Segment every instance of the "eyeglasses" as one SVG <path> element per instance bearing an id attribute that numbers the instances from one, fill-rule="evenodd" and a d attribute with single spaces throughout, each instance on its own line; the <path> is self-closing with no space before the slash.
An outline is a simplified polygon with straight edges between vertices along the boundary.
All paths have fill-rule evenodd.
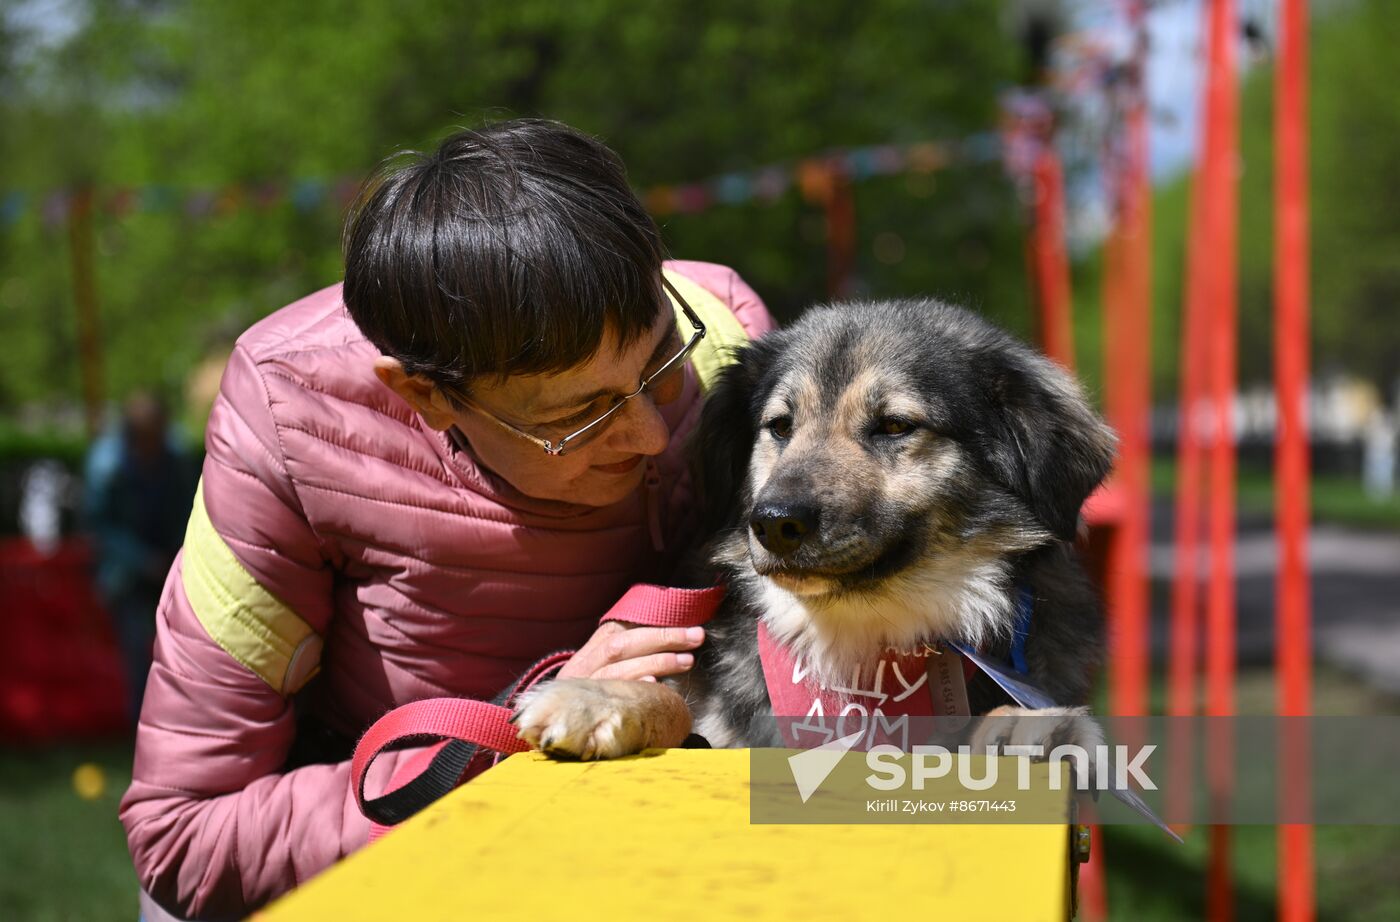
<path id="1" fill-rule="evenodd" d="M 694 328 L 691 338 L 681 349 L 654 372 L 642 379 L 638 388 L 629 394 L 615 396 L 609 408 L 584 426 L 556 440 L 542 438 L 511 425 L 468 399 L 457 396 L 458 401 L 507 430 L 540 446 L 547 455 L 560 456 L 591 441 L 605 430 L 610 420 L 614 419 L 627 403 L 643 394 L 653 394 L 666 385 L 679 380 L 673 376 L 682 369 L 686 361 L 706 334 L 705 326 L 693 310 L 663 275 L 662 283 Z"/>

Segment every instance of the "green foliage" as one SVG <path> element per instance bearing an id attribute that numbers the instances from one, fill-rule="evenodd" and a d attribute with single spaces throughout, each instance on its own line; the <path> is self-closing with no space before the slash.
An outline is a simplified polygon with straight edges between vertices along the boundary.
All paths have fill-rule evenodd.
<path id="1" fill-rule="evenodd" d="M 41 192 L 92 181 L 100 189 L 159 184 L 181 191 L 367 174 L 385 154 L 429 145 L 451 127 L 514 113 L 557 117 L 606 138 L 625 158 L 637 187 L 694 180 L 852 145 L 959 137 L 995 126 L 998 91 L 1018 72 L 1017 48 L 1002 29 L 996 5 L 972 0 L 874 0 L 857 5 L 715 0 L 701 4 L 607 0 L 484 2 L 307 0 L 293 4 L 87 0 L 76 35 L 56 48 L 0 59 L 0 77 L 18 88 L 0 103 L 0 152 L 8 162 L 2 185 Z M 197 219 L 176 210 L 100 219 L 97 269 L 108 392 L 180 379 L 216 332 L 239 327 L 340 276 L 338 205 L 301 212 L 284 195 L 276 206 L 227 208 Z M 1019 207 L 998 167 L 954 167 L 912 187 L 902 178 L 864 182 L 856 190 L 861 288 L 875 294 L 939 294 L 978 304 L 1015 328 L 1028 330 Z M 8 344 L 0 375 L 0 408 L 47 398 L 75 400 L 79 391 L 66 232 L 30 218 L 0 235 L 0 337 Z M 662 222 L 673 253 L 736 265 L 782 316 L 824 296 L 824 251 L 818 210 L 792 193 L 774 205 L 723 206 Z M 877 261 L 870 245 L 881 231 L 899 235 L 906 257 L 894 267 Z"/>
<path id="2" fill-rule="evenodd" d="M 1392 531 L 1400 530 L 1400 494 L 1383 497 L 1371 496 L 1356 478 L 1343 475 L 1314 473 L 1310 482 L 1311 517 L 1314 522 L 1345 526 L 1350 528 Z M 1265 519 L 1272 517 L 1275 511 L 1273 471 L 1245 465 L 1239 466 L 1236 485 L 1239 514 Z M 1176 484 L 1177 468 L 1175 460 L 1159 459 L 1154 461 L 1151 474 L 1154 493 L 1161 496 L 1173 496 Z"/>
<path id="3" fill-rule="evenodd" d="M 0 460 L 22 461 L 52 458 L 63 461 L 75 469 L 80 468 L 87 446 L 81 438 L 54 430 L 36 433 L 26 431 L 7 422 L 0 421 Z"/>
<path id="4" fill-rule="evenodd" d="M 1395 55 L 1396 7 L 1385 0 L 1366 0 L 1335 21 L 1321 22 L 1313 61 L 1312 126 L 1313 161 L 1311 173 L 1315 199 L 1314 266 L 1314 313 L 1319 365 L 1352 367 L 1391 387 L 1400 373 L 1400 325 L 1396 321 L 1396 304 L 1400 302 L 1400 216 L 1393 204 L 1400 199 L 1400 107 L 1394 92 L 1400 77 L 1400 56 Z"/>
<path id="5" fill-rule="evenodd" d="M 1400 105 L 1392 92 L 1400 76 L 1400 59 L 1392 49 L 1397 10 L 1388 0 L 1353 0 L 1332 5 L 1315 17 L 1312 24 L 1310 74 L 1311 295 L 1315 369 L 1320 373 L 1342 370 L 1369 378 L 1388 393 L 1400 371 L 1400 324 L 1396 323 L 1395 305 L 1400 301 L 1400 213 L 1389 204 L 1400 196 Z M 1242 88 L 1239 248 L 1240 375 L 1243 382 L 1268 383 L 1272 375 L 1274 237 L 1274 69 L 1269 61 L 1251 71 Z M 1189 176 L 1161 190 L 1155 200 L 1154 307 L 1158 318 L 1155 387 L 1175 389 L 1186 268 L 1185 247 L 1189 224 Z"/>

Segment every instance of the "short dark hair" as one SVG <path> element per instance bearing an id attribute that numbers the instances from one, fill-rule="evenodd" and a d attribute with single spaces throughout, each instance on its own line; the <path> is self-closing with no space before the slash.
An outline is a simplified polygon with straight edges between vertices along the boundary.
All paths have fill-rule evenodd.
<path id="1" fill-rule="evenodd" d="M 519 118 L 451 134 L 432 153 L 404 152 L 389 158 L 362 190 L 347 219 L 344 237 L 345 274 L 343 297 L 352 319 L 379 350 L 453 394 L 467 395 L 474 377 L 557 372 L 579 364 L 597 353 L 606 327 L 614 329 L 625 347 L 654 325 L 663 300 L 658 277 L 664 252 L 657 226 L 630 189 L 621 159 L 599 140 L 558 122 Z"/>

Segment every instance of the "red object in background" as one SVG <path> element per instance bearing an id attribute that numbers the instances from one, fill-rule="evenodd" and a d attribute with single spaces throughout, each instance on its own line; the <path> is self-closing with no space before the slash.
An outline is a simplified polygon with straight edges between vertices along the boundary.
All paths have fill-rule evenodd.
<path id="1" fill-rule="evenodd" d="M 1311 619 L 1307 548 L 1310 480 L 1306 408 L 1308 374 L 1308 279 L 1309 223 L 1307 169 L 1307 0 L 1282 0 L 1275 92 L 1275 273 L 1275 364 L 1279 430 L 1276 446 L 1276 514 L 1280 563 L 1277 586 L 1276 647 L 1279 713 L 1291 718 L 1311 712 Z M 1282 825 L 1278 833 L 1279 917 L 1287 922 L 1307 922 L 1315 917 L 1312 827 L 1303 825 Z M 1293 809 L 1311 800 L 1309 748 L 1304 721 L 1287 721 L 1295 727 L 1279 751 L 1284 774 L 1280 793 Z"/>
<path id="2" fill-rule="evenodd" d="M 1053 144 L 1047 139 L 1041 146 L 1031 171 L 1034 192 L 1032 225 L 1028 243 L 1028 254 L 1034 283 L 1033 287 L 1039 311 L 1040 344 L 1045 354 L 1071 371 L 1075 366 L 1072 334 L 1070 269 L 1065 238 L 1065 200 L 1062 165 Z"/>
<path id="3" fill-rule="evenodd" d="M 1205 643 L 1206 714 L 1214 718 L 1233 715 L 1236 654 L 1235 486 L 1236 464 L 1232 417 L 1236 383 L 1237 317 L 1238 89 L 1236 50 L 1238 24 L 1235 0 L 1215 0 L 1206 7 L 1208 60 L 1204 112 L 1203 156 L 1199 177 L 1203 190 L 1199 199 L 1201 292 L 1208 312 L 1198 332 L 1209 337 L 1202 345 L 1212 422 L 1207 469 L 1208 488 L 1207 525 L 1210 565 L 1206 598 Z M 1227 922 L 1235 917 L 1230 826 L 1217 825 L 1210 828 L 1205 916 L 1213 922 Z M 1213 722 L 1208 777 L 1211 794 L 1226 798 L 1233 787 L 1233 752 L 1228 735 Z"/>
<path id="4" fill-rule="evenodd" d="M 1205 158 L 1201 176 L 1205 189 L 1204 235 L 1210 332 L 1207 359 L 1212 424 L 1209 463 L 1208 527 L 1210 562 L 1206 616 L 1206 713 L 1210 716 L 1229 716 L 1234 714 L 1235 648 L 1235 492 L 1236 464 L 1233 421 L 1237 345 L 1238 77 L 1235 56 L 1237 20 L 1234 0 L 1216 0 L 1210 7 L 1210 66 L 1207 83 Z M 1216 771 L 1216 782 L 1229 784 L 1228 771 Z"/>
<path id="5" fill-rule="evenodd" d="M 1087 922 L 1093 922 L 1110 918 L 1106 886 L 1106 860 L 1104 856 L 1104 840 L 1101 826 L 1090 826 L 1090 856 L 1088 862 L 1080 866 L 1078 882 L 1080 916 Z"/>
<path id="6" fill-rule="evenodd" d="M 85 542 L 75 539 L 65 540 L 51 557 L 41 554 L 26 538 L 0 540 L 0 742 L 8 744 L 127 734 L 126 685 L 110 622 L 95 593 L 91 575 L 91 553 Z"/>
<path id="7" fill-rule="evenodd" d="M 1123 146 L 1118 170 L 1112 176 L 1111 198 L 1117 205 L 1115 226 L 1105 246 L 1106 259 L 1104 285 L 1105 399 L 1108 419 L 1121 438 L 1114 477 L 1122 498 L 1119 534 L 1112 547 L 1105 588 L 1110 610 L 1110 704 L 1114 715 L 1147 715 L 1148 701 L 1150 595 L 1148 573 L 1150 505 L 1151 305 L 1151 226 L 1148 133 L 1144 80 L 1146 36 L 1143 5 L 1130 4 L 1130 22 L 1136 35 L 1130 87 L 1127 91 Z"/>
<path id="8" fill-rule="evenodd" d="M 827 242 L 827 293 L 832 300 L 848 296 L 852 293 L 856 261 L 856 224 L 852 183 L 849 177 L 835 167 L 831 167 L 824 206 L 825 210 Z"/>
<path id="9" fill-rule="evenodd" d="M 1119 536 L 1123 517 L 1124 497 L 1122 488 L 1111 478 L 1098 488 L 1085 502 L 1081 514 L 1088 534 L 1078 545 L 1082 561 L 1094 585 L 1102 591 L 1107 584 L 1112 549 Z"/>

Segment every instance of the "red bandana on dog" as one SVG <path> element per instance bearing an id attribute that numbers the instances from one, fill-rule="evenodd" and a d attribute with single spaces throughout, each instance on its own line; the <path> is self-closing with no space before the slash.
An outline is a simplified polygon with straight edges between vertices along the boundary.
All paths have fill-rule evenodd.
<path id="1" fill-rule="evenodd" d="M 871 726 L 870 743 L 907 743 L 907 722 L 900 717 L 952 717 L 969 715 L 964 657 L 951 647 L 940 650 L 923 643 L 915 651 L 900 651 L 888 647 L 878 659 L 859 668 L 846 684 L 829 686 L 819 683 L 810 673 L 807 665 L 774 640 L 761 619 L 757 623 L 759 653 L 769 695 L 785 745 L 799 748 L 821 744 Z"/>

